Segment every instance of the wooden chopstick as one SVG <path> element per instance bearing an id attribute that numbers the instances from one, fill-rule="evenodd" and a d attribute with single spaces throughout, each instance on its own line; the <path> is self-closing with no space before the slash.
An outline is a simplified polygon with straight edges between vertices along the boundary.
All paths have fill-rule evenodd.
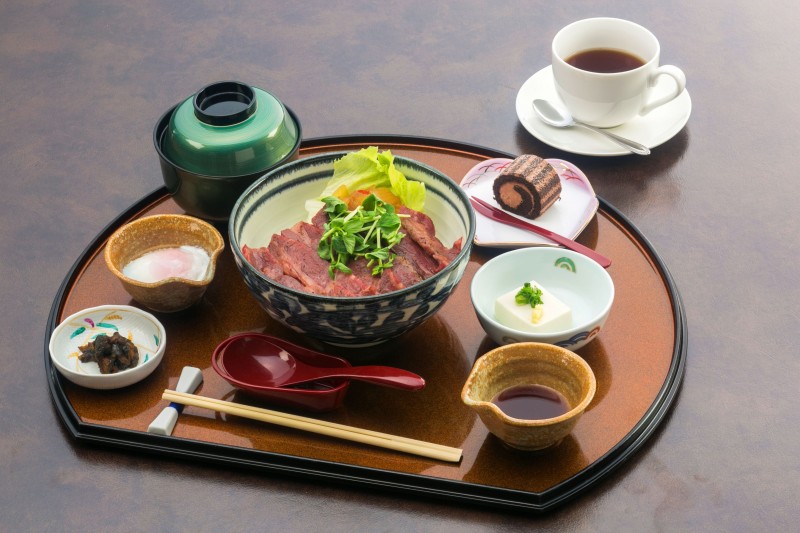
<path id="1" fill-rule="evenodd" d="M 162 396 L 164 400 L 190 406 L 208 409 L 232 415 L 338 438 L 449 462 L 460 462 L 463 450 L 437 444 L 335 423 L 221 400 L 166 389 Z"/>

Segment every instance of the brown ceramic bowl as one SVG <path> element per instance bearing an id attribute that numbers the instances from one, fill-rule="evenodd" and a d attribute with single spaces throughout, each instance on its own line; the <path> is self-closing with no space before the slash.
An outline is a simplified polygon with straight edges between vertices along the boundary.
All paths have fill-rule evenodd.
<path id="1" fill-rule="evenodd" d="M 487 353 L 477 360 L 462 390 L 461 397 L 464 403 L 475 410 L 490 432 L 513 448 L 532 451 L 545 449 L 556 445 L 569 434 L 593 398 L 596 388 L 595 376 L 587 363 L 576 354 L 564 348 L 542 343 L 517 343 L 499 347 Z M 528 419 L 512 418 L 491 401 L 503 391 L 523 385 L 543 385 L 560 393 L 567 402 L 569 410 L 560 416 L 542 419 Z"/>
<path id="2" fill-rule="evenodd" d="M 151 310 L 161 312 L 177 312 L 188 308 L 200 300 L 214 277 L 217 257 L 224 248 L 223 236 L 212 225 L 197 218 L 185 215 L 166 214 L 150 216 L 135 220 L 119 228 L 110 238 L 105 246 L 104 257 L 108 268 L 121 282 L 127 292 L 137 301 Z M 204 277 L 199 280 L 171 277 L 155 282 L 145 282 L 130 278 L 123 273 L 124 267 L 146 253 L 165 248 L 179 247 L 184 245 L 202 248 L 209 255 L 209 264 Z"/>

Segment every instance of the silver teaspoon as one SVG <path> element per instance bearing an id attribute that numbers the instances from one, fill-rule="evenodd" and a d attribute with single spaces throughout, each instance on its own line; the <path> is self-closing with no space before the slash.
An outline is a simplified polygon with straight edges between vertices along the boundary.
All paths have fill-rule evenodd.
<path id="1" fill-rule="evenodd" d="M 547 124 L 559 128 L 566 128 L 574 126 L 580 126 L 606 136 L 620 146 L 634 153 L 641 155 L 650 155 L 650 149 L 643 145 L 634 141 L 624 138 L 604 129 L 599 128 L 574 120 L 567 110 L 558 109 L 549 102 L 542 99 L 535 99 L 533 102 L 533 108 L 541 120 Z"/>

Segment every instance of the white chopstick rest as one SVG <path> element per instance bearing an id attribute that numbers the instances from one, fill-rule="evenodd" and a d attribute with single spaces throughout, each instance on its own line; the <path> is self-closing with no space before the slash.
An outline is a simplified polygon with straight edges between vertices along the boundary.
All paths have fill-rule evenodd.
<path id="1" fill-rule="evenodd" d="M 148 432 L 161 435 L 171 435 L 179 415 L 183 408 L 182 404 L 173 402 L 168 406 L 164 408 L 148 427 Z M 176 386 L 176 391 L 186 393 L 194 393 L 202 382 L 203 378 L 201 370 L 194 367 L 186 366 L 183 369 Z"/>

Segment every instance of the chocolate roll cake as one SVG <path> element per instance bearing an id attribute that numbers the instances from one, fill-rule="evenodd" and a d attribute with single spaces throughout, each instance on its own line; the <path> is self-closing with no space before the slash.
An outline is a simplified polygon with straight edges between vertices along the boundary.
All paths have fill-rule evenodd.
<path id="1" fill-rule="evenodd" d="M 557 201 L 562 191 L 560 179 L 554 168 L 547 161 L 534 155 L 523 155 L 516 158 L 498 175 L 493 184 L 493 191 L 495 199 L 503 209 L 530 219 L 536 219 Z"/>

